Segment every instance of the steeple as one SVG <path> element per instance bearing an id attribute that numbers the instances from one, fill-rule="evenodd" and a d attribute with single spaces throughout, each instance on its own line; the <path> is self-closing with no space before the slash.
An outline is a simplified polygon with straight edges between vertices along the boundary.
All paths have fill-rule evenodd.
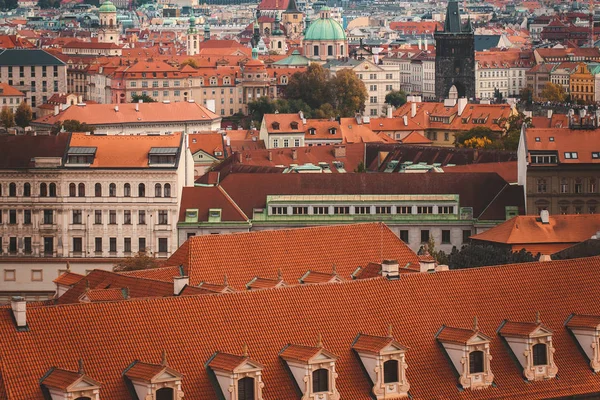
<path id="1" fill-rule="evenodd" d="M 444 32 L 449 33 L 462 33 L 462 26 L 460 14 L 459 5 L 456 0 L 450 0 L 448 3 L 444 27 Z"/>
<path id="2" fill-rule="evenodd" d="M 207 19 L 206 23 L 205 21 L 204 30 L 204 40 L 210 40 L 211 35 L 210 30 L 210 26 Z"/>
<path id="3" fill-rule="evenodd" d="M 289 0 L 288 5 L 284 13 L 300 13 L 295 0 Z"/>
<path id="4" fill-rule="evenodd" d="M 282 35 L 283 33 L 283 31 L 281 29 L 281 23 L 279 15 L 280 14 L 276 14 L 273 26 L 273 32 L 272 30 L 273 35 Z"/>
<path id="5" fill-rule="evenodd" d="M 189 23 L 188 34 L 192 34 L 196 33 L 196 18 L 192 15 L 189 19 Z"/>

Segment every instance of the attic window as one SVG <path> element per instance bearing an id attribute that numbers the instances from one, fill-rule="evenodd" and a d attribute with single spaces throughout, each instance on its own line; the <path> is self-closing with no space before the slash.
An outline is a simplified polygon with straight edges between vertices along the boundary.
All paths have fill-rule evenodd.
<path id="1" fill-rule="evenodd" d="M 565 152 L 564 155 L 565 159 L 578 159 L 578 153 L 576 152 Z"/>
<path id="2" fill-rule="evenodd" d="M 185 218 L 185 222 L 188 223 L 194 222 L 198 222 L 198 209 L 187 209 L 186 211 Z"/>
<path id="3" fill-rule="evenodd" d="M 291 128 L 295 130 L 299 129 L 298 128 L 298 123 L 294 121 L 295 122 L 291 122 Z"/>
<path id="4" fill-rule="evenodd" d="M 538 142 L 542 141 L 541 140 L 541 138 L 539 137 L 535 137 L 535 141 Z"/>
<path id="5" fill-rule="evenodd" d="M 549 136 L 549 141 L 552 142 L 556 141 L 555 140 L 555 138 L 551 136 L 550 138 Z"/>
<path id="6" fill-rule="evenodd" d="M 247 346 L 244 346 L 243 355 L 237 355 L 218 352 L 213 355 L 207 364 L 210 372 L 213 376 L 215 390 L 220 394 L 219 398 L 225 398 L 226 394 L 228 399 L 247 400 L 262 400 L 262 389 L 264 385 L 261 378 L 263 366 L 249 358 Z"/>
<path id="7" fill-rule="evenodd" d="M 272 128 L 275 130 L 279 130 L 280 126 L 281 125 L 277 122 L 273 122 L 272 124 Z"/>
<path id="8" fill-rule="evenodd" d="M 311 135 L 315 135 L 316 133 L 316 129 L 314 128 L 310 128 L 309 130 L 309 134 Z"/>
<path id="9" fill-rule="evenodd" d="M 592 159 L 600 159 L 600 152 L 592 152 Z"/>
<path id="10" fill-rule="evenodd" d="M 330 127 L 329 132 L 331 135 L 335 135 L 337 131 L 337 129 L 335 128 L 331 128 Z"/>

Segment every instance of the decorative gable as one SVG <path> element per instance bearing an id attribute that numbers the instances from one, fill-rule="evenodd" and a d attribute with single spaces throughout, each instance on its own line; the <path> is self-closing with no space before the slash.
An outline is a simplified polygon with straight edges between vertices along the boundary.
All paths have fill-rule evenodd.
<path id="1" fill-rule="evenodd" d="M 85 374 L 83 367 L 83 361 L 79 359 L 79 367 L 77 372 L 62 369 L 53 367 L 48 371 L 40 381 L 42 389 L 47 399 L 58 400 L 84 398 L 88 398 L 92 400 L 100 400 L 99 395 L 101 384 Z"/>
<path id="2" fill-rule="evenodd" d="M 523 369 L 523 374 L 529 381 L 555 378 L 558 370 L 553 358 L 555 350 L 552 341 L 552 331 L 543 325 L 540 320 L 539 313 L 537 313 L 536 322 L 523 322 L 503 321 L 498 331 L 509 346 L 511 350 Z"/>
<path id="3" fill-rule="evenodd" d="M 590 366 L 595 373 L 600 372 L 600 316 L 594 315 L 573 314 L 568 318 L 566 325 L 569 329 L 586 355 L 590 362 Z"/>
<path id="4" fill-rule="evenodd" d="M 259 363 L 250 359 L 248 355 L 248 349 L 245 345 L 241 356 L 220 352 L 214 353 L 206 364 L 210 374 L 212 374 L 215 390 L 220 393 L 220 397 L 229 400 L 247 399 L 262 400 L 262 391 L 264 384 L 262 381 L 262 371 L 264 367 Z"/>
<path id="5" fill-rule="evenodd" d="M 459 383 L 463 388 L 478 389 L 488 388 L 493 382 L 494 376 L 491 370 L 491 363 L 492 357 L 490 353 L 490 346 L 491 338 L 480 332 L 478 326 L 476 316 L 473 329 L 468 329 L 451 327 L 443 325 L 436 335 L 436 338 L 443 348 L 459 376 Z"/>
<path id="6" fill-rule="evenodd" d="M 280 356 L 285 362 L 292 377 L 297 386 L 303 395 L 301 400 L 339 400 L 340 396 L 337 390 L 336 385 L 337 374 L 335 368 L 335 363 L 338 357 L 323 348 L 321 336 L 319 335 L 318 343 L 316 347 L 305 346 L 301 345 L 289 344 L 281 351 Z"/>
<path id="7" fill-rule="evenodd" d="M 181 387 L 183 375 L 172 369 L 167 366 L 166 354 L 163 350 L 161 364 L 156 364 L 144 363 L 136 360 L 126 368 L 123 374 L 131 391 L 135 392 L 139 400 L 154 400 L 160 396 L 176 400 L 182 399 L 184 394 Z"/>
<path id="8" fill-rule="evenodd" d="M 405 360 L 405 353 L 407 348 L 403 346 L 393 339 L 390 327 L 387 337 L 366 335 L 361 333 L 356 338 L 352 347 L 360 359 L 373 385 L 372 392 L 376 399 L 393 399 L 406 397 L 410 388 L 406 375 L 407 364 Z"/>

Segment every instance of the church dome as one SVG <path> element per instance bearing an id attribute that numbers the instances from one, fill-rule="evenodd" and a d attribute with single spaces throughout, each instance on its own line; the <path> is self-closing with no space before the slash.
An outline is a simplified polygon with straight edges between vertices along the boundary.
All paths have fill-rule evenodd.
<path id="1" fill-rule="evenodd" d="M 322 17 L 311 23 L 306 31 L 304 39 L 306 41 L 329 41 L 346 40 L 346 35 L 344 30 L 340 24 L 335 20 L 329 17 L 325 18 Z"/>
<path id="2" fill-rule="evenodd" d="M 99 9 L 99 12 L 105 13 L 112 12 L 116 12 L 117 10 L 113 3 L 109 0 L 108 0 L 104 2 Z"/>

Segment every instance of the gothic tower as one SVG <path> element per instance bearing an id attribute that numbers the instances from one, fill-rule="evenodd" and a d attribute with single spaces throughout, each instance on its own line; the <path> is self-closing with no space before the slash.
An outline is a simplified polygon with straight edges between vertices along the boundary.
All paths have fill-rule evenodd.
<path id="1" fill-rule="evenodd" d="M 110 0 L 106 0 L 99 8 L 99 12 L 100 26 L 98 34 L 98 41 L 101 43 L 110 43 L 119 44 L 119 26 L 117 22 L 117 11 L 115 6 Z"/>
<path id="2" fill-rule="evenodd" d="M 297 5 L 295 0 L 289 0 L 288 6 L 286 10 L 282 13 L 283 21 L 283 25 L 285 26 L 286 32 L 287 37 L 291 39 L 296 39 L 302 35 L 303 31 L 303 14 L 298 10 Z"/>
<path id="3" fill-rule="evenodd" d="M 443 31 L 436 31 L 434 35 L 436 43 L 435 77 L 436 97 L 439 100 L 451 97 L 458 97 L 475 98 L 475 65 L 474 32 L 469 18 L 466 24 L 462 24 L 460 14 L 458 1 L 454 0 L 449 0 Z"/>
<path id="4" fill-rule="evenodd" d="M 200 46 L 200 35 L 196 27 L 196 18 L 192 15 L 189 20 L 189 27 L 187 33 L 187 40 L 186 44 L 187 50 L 187 55 L 192 56 L 199 54 Z"/>

